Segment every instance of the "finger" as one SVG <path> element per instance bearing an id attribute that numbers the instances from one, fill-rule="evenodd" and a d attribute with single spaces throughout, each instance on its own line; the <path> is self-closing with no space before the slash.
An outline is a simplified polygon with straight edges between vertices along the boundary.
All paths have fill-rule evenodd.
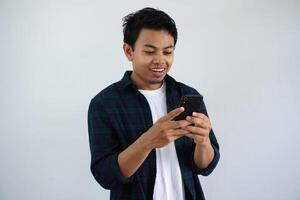
<path id="1" fill-rule="evenodd" d="M 191 124 L 192 124 L 192 123 L 186 120 L 181 120 L 177 121 L 170 121 L 170 128 L 175 129 L 176 129 L 187 126 Z"/>
<path id="2" fill-rule="evenodd" d="M 174 141 L 179 138 L 183 137 L 183 135 L 179 135 L 181 136 L 175 136 L 170 139 L 173 141 Z"/>
<path id="3" fill-rule="evenodd" d="M 200 127 L 192 126 L 187 126 L 180 129 L 185 130 L 191 132 L 193 134 L 201 135 L 202 136 L 206 136 L 208 135 L 208 131 L 205 129 Z"/>
<path id="4" fill-rule="evenodd" d="M 195 139 L 195 137 L 196 139 L 195 134 L 187 133 L 189 134 L 184 135 L 192 139 Z"/>
<path id="5" fill-rule="evenodd" d="M 202 118 L 192 117 L 189 116 L 185 119 L 187 119 L 187 121 L 192 123 L 196 125 L 195 126 L 201 127 L 207 129 L 209 129 L 210 125 L 210 123 L 206 121 L 205 122 Z"/>
<path id="6" fill-rule="evenodd" d="M 190 134 L 190 131 L 181 129 L 177 129 L 179 130 L 175 130 L 171 131 L 170 135 L 173 136 L 177 136 L 175 137 L 179 136 L 183 136 L 187 134 Z"/>
<path id="7" fill-rule="evenodd" d="M 177 116 L 184 111 L 184 108 L 182 107 L 178 107 L 180 108 L 177 108 L 173 110 L 166 115 L 161 118 L 161 120 L 171 120 Z"/>
<path id="8" fill-rule="evenodd" d="M 196 112 L 194 112 L 193 111 L 192 116 L 200 118 L 206 121 L 209 121 L 209 119 L 205 114 Z"/>
<path id="9" fill-rule="evenodd" d="M 183 134 L 170 137 L 172 138 L 172 142 L 173 141 L 184 136 L 191 135 L 193 134 L 185 133 L 187 134 Z"/>
<path id="10" fill-rule="evenodd" d="M 194 141 L 199 140 L 199 137 L 202 141 L 203 140 L 206 138 L 204 136 L 200 136 L 196 134 L 189 133 L 189 134 L 184 135 L 190 138 L 194 139 Z"/>

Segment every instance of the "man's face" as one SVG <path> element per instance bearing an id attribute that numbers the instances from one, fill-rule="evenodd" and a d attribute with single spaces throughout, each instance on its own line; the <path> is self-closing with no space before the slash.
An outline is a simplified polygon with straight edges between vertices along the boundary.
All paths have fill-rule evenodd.
<path id="1" fill-rule="evenodd" d="M 131 77 L 133 81 L 138 87 L 140 89 L 152 90 L 160 87 L 165 76 L 170 69 L 173 62 L 174 50 L 174 38 L 166 30 L 162 30 L 142 29 L 134 46 L 134 51 L 128 44 L 124 44 L 123 48 L 126 55 L 128 59 L 132 62 L 133 70 Z"/>

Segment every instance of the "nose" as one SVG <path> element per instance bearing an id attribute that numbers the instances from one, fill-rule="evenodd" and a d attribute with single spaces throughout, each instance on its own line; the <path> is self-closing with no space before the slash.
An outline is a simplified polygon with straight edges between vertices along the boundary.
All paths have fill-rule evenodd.
<path id="1" fill-rule="evenodd" d="M 166 63 L 164 56 L 162 53 L 157 53 L 154 58 L 153 61 L 153 63 L 157 65 L 161 65 Z"/>

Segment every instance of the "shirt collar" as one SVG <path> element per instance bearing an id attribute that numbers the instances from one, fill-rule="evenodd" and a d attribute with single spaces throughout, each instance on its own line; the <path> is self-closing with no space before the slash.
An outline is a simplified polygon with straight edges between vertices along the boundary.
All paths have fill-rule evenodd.
<path id="1" fill-rule="evenodd" d="M 131 88 L 138 89 L 137 87 L 131 79 L 131 75 L 132 71 L 126 71 L 124 74 L 123 78 L 120 80 L 119 85 L 121 89 Z M 165 77 L 166 85 L 167 88 L 174 85 L 176 82 L 176 80 L 167 74 Z"/>

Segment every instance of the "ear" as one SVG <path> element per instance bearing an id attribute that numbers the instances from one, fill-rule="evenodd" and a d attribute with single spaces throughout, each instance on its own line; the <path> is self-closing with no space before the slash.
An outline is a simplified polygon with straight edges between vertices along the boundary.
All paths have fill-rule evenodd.
<path id="1" fill-rule="evenodd" d="M 133 50 L 131 46 L 129 44 L 125 43 L 123 45 L 123 49 L 124 53 L 129 61 L 132 61 L 133 57 L 132 59 L 133 55 Z"/>

